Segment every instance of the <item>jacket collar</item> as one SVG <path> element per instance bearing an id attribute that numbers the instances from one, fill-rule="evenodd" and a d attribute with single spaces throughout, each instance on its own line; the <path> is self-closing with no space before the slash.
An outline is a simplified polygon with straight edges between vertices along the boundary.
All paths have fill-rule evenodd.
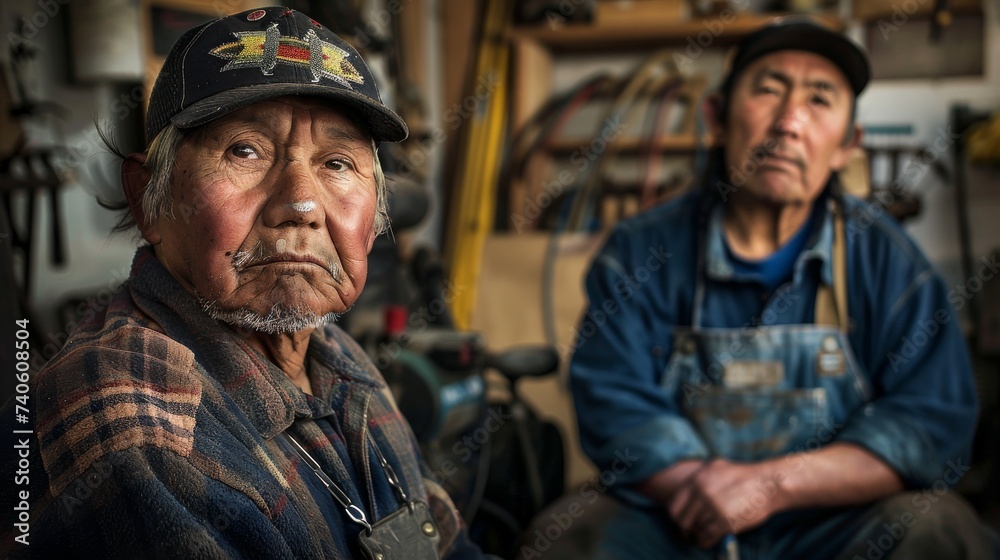
<path id="1" fill-rule="evenodd" d="M 834 234 L 832 204 L 834 204 L 832 192 L 835 188 L 836 175 L 835 174 L 814 203 L 821 206 L 819 219 L 814 221 L 806 246 L 798 256 L 794 265 L 793 282 L 797 283 L 801 282 L 810 262 L 814 260 L 821 262 L 820 279 L 826 285 L 833 285 L 832 248 Z M 746 281 L 750 279 L 735 272 L 735 264 L 727 253 L 723 221 L 726 202 L 718 201 L 708 206 L 707 210 L 708 214 L 704 232 L 703 244 L 705 271 L 706 277 L 715 280 L 725 281 L 729 280 Z"/>
<path id="2" fill-rule="evenodd" d="M 315 395 L 310 399 L 277 367 L 258 352 L 226 325 L 209 317 L 190 293 L 159 263 L 151 247 L 145 246 L 136 251 L 129 286 L 134 301 L 168 336 L 193 351 L 199 367 L 229 395 L 263 437 L 268 439 L 286 429 L 298 418 L 306 417 L 317 418 L 332 414 L 339 399 L 335 386 L 342 382 L 363 384 L 373 388 L 385 385 L 365 356 L 359 356 L 359 349 L 339 327 L 331 325 L 312 333 L 309 351 L 310 377 Z"/>

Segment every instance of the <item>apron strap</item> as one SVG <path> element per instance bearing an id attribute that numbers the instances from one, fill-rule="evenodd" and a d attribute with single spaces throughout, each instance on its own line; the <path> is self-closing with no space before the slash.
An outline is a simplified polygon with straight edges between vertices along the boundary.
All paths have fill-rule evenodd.
<path id="1" fill-rule="evenodd" d="M 834 238 L 832 246 L 833 272 L 833 287 L 823 284 L 818 287 L 815 306 L 814 323 L 818 325 L 838 326 L 842 332 L 847 333 L 849 321 L 847 299 L 846 242 L 845 225 L 843 213 L 838 203 L 831 201 L 831 209 L 834 219 Z"/>

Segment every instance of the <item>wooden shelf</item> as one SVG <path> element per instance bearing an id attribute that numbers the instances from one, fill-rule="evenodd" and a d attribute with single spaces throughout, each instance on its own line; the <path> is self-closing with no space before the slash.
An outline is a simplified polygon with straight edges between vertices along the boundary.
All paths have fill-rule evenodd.
<path id="1" fill-rule="evenodd" d="M 679 53 L 697 56 L 689 51 L 722 51 L 777 18 L 793 14 L 778 12 L 762 14 L 741 13 L 723 18 L 721 14 L 711 17 L 664 23 L 663 18 L 654 18 L 638 11 L 624 19 L 604 19 L 603 23 L 583 24 L 566 23 L 553 27 L 544 22 L 537 25 L 516 25 L 504 35 L 511 45 L 511 64 L 510 123 L 512 130 L 518 131 L 549 99 L 553 90 L 554 68 L 565 55 L 594 54 L 617 54 L 632 51 L 656 51 L 672 47 Z M 526 201 L 535 199 L 553 165 L 552 158 L 572 158 L 574 153 L 590 153 L 592 136 L 553 139 L 541 148 L 534 163 L 525 171 L 525 175 L 509 184 L 508 203 L 509 208 L 524 208 Z M 686 134 L 664 136 L 657 139 L 656 150 L 664 156 L 686 157 L 694 155 L 700 147 L 712 145 L 707 139 L 699 143 L 690 122 L 680 127 Z M 619 139 L 612 149 L 623 154 L 642 154 L 648 147 L 649 139 L 625 136 Z M 812 15 L 816 22 L 841 33 L 847 25 L 833 11 Z M 698 94 L 690 94 L 689 99 L 700 99 L 701 84 Z"/>
<path id="2" fill-rule="evenodd" d="M 695 137 L 691 135 L 676 135 L 674 136 L 663 136 L 656 139 L 657 148 L 661 153 L 672 154 L 680 154 L 693 153 L 699 147 Z M 540 149 L 555 154 L 570 154 L 577 151 L 586 151 L 590 150 L 591 139 L 583 138 L 555 139 Z M 648 138 L 621 138 L 613 143 L 615 151 L 625 153 L 634 153 L 648 148 Z"/>
<path id="3" fill-rule="evenodd" d="M 513 40 L 530 40 L 541 44 L 553 51 L 577 53 L 594 52 L 608 49 L 651 48 L 686 44 L 689 38 L 697 40 L 699 34 L 706 31 L 713 37 L 709 46 L 699 45 L 700 48 L 710 48 L 734 43 L 777 17 L 788 15 L 784 13 L 767 14 L 738 14 L 727 23 L 718 17 L 680 21 L 672 25 L 638 23 L 633 26 L 607 26 L 580 24 L 565 24 L 555 28 L 546 24 L 513 27 L 508 37 Z M 832 30 L 844 31 L 844 22 L 831 13 L 813 16 Z M 718 30 L 717 36 L 712 30 Z"/>

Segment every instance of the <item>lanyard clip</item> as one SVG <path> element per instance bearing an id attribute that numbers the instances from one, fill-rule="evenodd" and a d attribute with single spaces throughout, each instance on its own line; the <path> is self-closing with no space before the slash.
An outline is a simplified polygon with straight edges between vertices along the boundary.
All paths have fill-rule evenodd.
<path id="1" fill-rule="evenodd" d="M 370 535 L 372 531 L 371 524 L 367 521 L 365 513 L 356 505 L 351 501 L 349 496 L 324 472 L 318 463 L 298 441 L 285 431 L 283 434 L 293 445 L 296 452 L 305 463 L 310 467 L 334 498 L 341 506 L 351 520 L 365 528 L 366 534 Z"/>
<path id="2" fill-rule="evenodd" d="M 352 503 L 345 507 L 345 511 L 350 518 L 355 522 L 363 526 L 366 532 L 366 534 L 370 536 L 372 532 L 372 528 L 367 520 L 364 512 L 359 507 Z"/>

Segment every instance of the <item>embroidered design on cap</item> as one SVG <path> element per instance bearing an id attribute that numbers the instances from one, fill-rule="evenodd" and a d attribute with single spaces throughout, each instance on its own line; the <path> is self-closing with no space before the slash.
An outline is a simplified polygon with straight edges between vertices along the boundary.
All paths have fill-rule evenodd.
<path id="1" fill-rule="evenodd" d="M 277 22 L 263 31 L 233 32 L 238 41 L 222 44 L 208 52 L 213 55 L 230 61 L 219 72 L 243 68 L 260 68 L 264 75 L 271 75 L 277 63 L 308 67 L 312 75 L 312 82 L 318 82 L 323 78 L 331 79 L 349 89 L 354 89 L 349 83 L 364 84 L 364 79 L 351 62 L 347 60 L 348 52 L 328 42 L 321 40 L 314 30 L 308 30 L 303 38 L 281 35 Z"/>
<path id="2" fill-rule="evenodd" d="M 247 15 L 247 21 L 256 21 L 262 19 L 266 14 L 266 10 L 255 10 Z"/>

